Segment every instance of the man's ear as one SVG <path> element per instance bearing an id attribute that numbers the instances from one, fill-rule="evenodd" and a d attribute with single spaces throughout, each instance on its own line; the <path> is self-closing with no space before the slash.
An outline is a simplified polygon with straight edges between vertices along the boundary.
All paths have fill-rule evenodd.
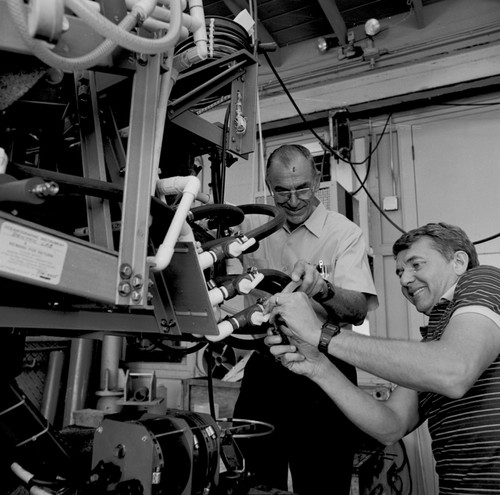
<path id="1" fill-rule="evenodd" d="M 469 258 L 468 254 L 464 251 L 456 251 L 454 254 L 454 261 L 453 259 L 454 267 L 455 271 L 457 275 L 461 275 L 467 271 L 468 264 L 469 262 Z"/>
<path id="2" fill-rule="evenodd" d="M 273 190 L 268 180 L 266 179 L 265 183 L 268 190 L 271 195 L 273 194 Z"/>
<path id="3" fill-rule="evenodd" d="M 314 188 L 319 188 L 319 187 L 321 184 L 321 172 L 318 170 L 316 170 L 316 173 L 314 177 Z"/>

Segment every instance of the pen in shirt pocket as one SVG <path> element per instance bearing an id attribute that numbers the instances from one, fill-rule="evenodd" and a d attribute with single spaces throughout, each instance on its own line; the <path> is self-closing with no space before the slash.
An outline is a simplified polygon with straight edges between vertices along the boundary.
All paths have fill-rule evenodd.
<path id="1" fill-rule="evenodd" d="M 328 277 L 329 272 L 327 266 L 321 258 L 316 265 L 317 270 L 320 274 L 322 277 L 322 278 L 326 280 Z"/>

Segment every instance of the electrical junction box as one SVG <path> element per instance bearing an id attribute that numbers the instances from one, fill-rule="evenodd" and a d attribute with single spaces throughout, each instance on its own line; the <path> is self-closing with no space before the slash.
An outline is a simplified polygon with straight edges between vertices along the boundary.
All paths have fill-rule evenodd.
<path id="1" fill-rule="evenodd" d="M 388 196 L 383 199 L 383 207 L 384 211 L 393 211 L 398 210 L 398 197 L 396 196 Z"/>

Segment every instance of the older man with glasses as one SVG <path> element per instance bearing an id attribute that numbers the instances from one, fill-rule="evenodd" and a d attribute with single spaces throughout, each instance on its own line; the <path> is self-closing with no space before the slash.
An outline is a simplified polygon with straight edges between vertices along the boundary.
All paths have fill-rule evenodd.
<path id="1" fill-rule="evenodd" d="M 368 311 L 377 308 L 378 302 L 368 262 L 367 250 L 361 229 L 343 215 L 326 209 L 316 196 L 320 183 L 320 174 L 308 149 L 300 145 L 284 145 L 274 151 L 267 161 L 266 182 L 276 204 L 285 213 L 286 221 L 282 229 L 260 242 L 259 249 L 243 257 L 244 267 L 271 268 L 288 274 L 294 281 L 301 282 L 299 289 L 308 295 L 320 320 L 327 323 L 324 330 L 327 336 L 335 332 L 336 326 L 332 323 L 362 324 Z M 264 421 L 275 425 L 275 431 L 270 435 L 240 442 L 249 472 L 254 473 L 256 483 L 286 491 L 288 468 L 292 476 L 293 492 L 302 495 L 349 495 L 353 456 L 356 448 L 358 431 L 316 384 L 280 366 L 267 350 L 253 353 L 246 365 L 240 393 L 233 417 Z M 356 372 L 354 367 L 336 360 L 335 363 L 352 382 L 356 384 Z"/>

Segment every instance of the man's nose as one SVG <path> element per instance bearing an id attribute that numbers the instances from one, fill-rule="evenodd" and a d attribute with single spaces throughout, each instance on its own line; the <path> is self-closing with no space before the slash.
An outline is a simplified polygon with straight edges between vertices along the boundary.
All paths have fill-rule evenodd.
<path id="1" fill-rule="evenodd" d="M 300 200 L 297 195 L 297 192 L 295 191 L 290 191 L 290 198 L 288 201 L 289 204 L 293 206 L 298 204 L 300 201 Z"/>
<path id="2" fill-rule="evenodd" d="M 414 279 L 414 272 L 411 270 L 404 270 L 401 275 L 400 278 L 400 282 L 402 286 L 407 287 L 409 283 L 411 283 Z"/>

